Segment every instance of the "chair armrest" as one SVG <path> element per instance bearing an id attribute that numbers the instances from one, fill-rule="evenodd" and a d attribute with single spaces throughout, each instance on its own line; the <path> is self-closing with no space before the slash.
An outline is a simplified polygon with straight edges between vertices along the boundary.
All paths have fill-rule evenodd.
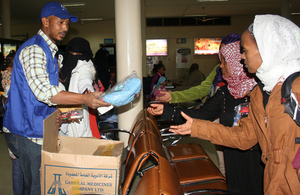
<path id="1" fill-rule="evenodd" d="M 108 133 L 117 133 L 119 132 L 131 134 L 131 132 L 127 130 L 121 129 L 109 129 L 105 130 L 101 130 L 100 133 L 101 139 L 112 140 L 105 135 Z M 135 136 L 134 134 L 133 136 Z"/>
<path id="2" fill-rule="evenodd" d="M 214 189 L 200 189 L 202 190 L 197 190 L 186 192 L 184 192 L 184 195 L 205 195 L 209 194 L 214 195 L 234 195 L 234 194 L 224 190 Z"/>

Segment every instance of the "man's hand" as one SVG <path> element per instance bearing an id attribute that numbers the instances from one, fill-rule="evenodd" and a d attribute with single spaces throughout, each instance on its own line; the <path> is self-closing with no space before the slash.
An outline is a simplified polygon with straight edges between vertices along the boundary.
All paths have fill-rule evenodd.
<path id="1" fill-rule="evenodd" d="M 110 103 L 107 103 L 98 99 L 98 95 L 99 96 L 103 93 L 101 92 L 92 92 L 94 93 L 85 94 L 84 100 L 84 104 L 85 104 L 89 107 L 95 109 L 99 107 L 106 106 L 104 107 L 110 106 Z"/>
<path id="2" fill-rule="evenodd" d="M 164 106 L 163 104 L 151 104 L 151 107 L 148 107 L 147 110 L 150 114 L 155 115 L 161 115 L 163 114 Z"/>
<path id="3" fill-rule="evenodd" d="M 188 121 L 185 124 L 176 126 L 170 126 L 171 129 L 169 131 L 177 134 L 184 135 L 191 134 L 191 130 L 193 121 L 193 118 L 190 117 L 183 112 L 181 112 L 181 115 Z"/>
<path id="4" fill-rule="evenodd" d="M 71 118 L 71 112 L 68 112 L 66 118 L 62 118 L 62 123 L 71 123 L 75 122 L 80 123 L 80 121 L 76 118 Z"/>
<path id="5" fill-rule="evenodd" d="M 89 107 L 95 109 L 102 106 L 110 106 L 110 104 L 102 101 L 98 99 L 98 96 L 102 94 L 102 92 L 97 92 L 85 94 L 81 94 L 70 92 L 64 91 L 60 91 L 59 93 L 49 99 L 52 103 L 57 104 L 75 105 L 78 104 L 85 104 Z"/>
<path id="6" fill-rule="evenodd" d="M 170 92 L 162 91 L 159 93 L 164 94 L 163 96 L 159 97 L 157 97 L 158 100 L 162 102 L 170 102 L 172 99 Z"/>

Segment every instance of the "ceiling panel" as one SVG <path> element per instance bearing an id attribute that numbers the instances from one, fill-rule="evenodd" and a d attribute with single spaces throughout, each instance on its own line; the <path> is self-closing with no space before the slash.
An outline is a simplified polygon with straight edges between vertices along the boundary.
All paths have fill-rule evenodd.
<path id="1" fill-rule="evenodd" d="M 229 0 L 226 2 L 219 2 L 197 3 L 193 0 L 145 0 L 144 2 L 146 9 L 146 17 L 182 17 L 186 14 L 205 14 L 208 16 L 235 16 L 250 15 L 271 13 L 272 14 L 280 14 L 280 10 L 281 0 Z M 68 7 L 69 12 L 81 18 L 87 18 L 100 17 L 106 20 L 110 20 L 114 19 L 115 12 L 114 9 L 114 0 L 63 0 L 62 3 L 67 3 L 79 1 L 86 1 L 86 6 L 74 8 Z M 24 23 L 36 23 L 38 19 L 40 10 L 43 5 L 50 0 L 41 0 L 32 2 L 32 0 L 11 0 L 11 24 Z M 291 8 L 292 12 L 300 12 L 300 0 L 291 0 Z M 1 3 L 0 8 L 1 10 Z"/>

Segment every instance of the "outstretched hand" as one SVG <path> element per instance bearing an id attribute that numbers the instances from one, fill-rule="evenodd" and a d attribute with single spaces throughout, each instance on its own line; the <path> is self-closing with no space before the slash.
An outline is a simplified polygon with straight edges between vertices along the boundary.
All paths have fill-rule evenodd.
<path id="1" fill-rule="evenodd" d="M 163 96 L 157 97 L 158 100 L 162 102 L 170 102 L 172 99 L 170 92 L 164 91 L 160 91 L 161 94 L 163 94 Z"/>
<path id="2" fill-rule="evenodd" d="M 193 118 L 190 117 L 183 112 L 181 112 L 181 115 L 186 119 L 186 123 L 181 125 L 173 126 L 175 125 L 170 126 L 171 129 L 169 131 L 177 134 L 184 135 L 191 134 L 192 125 L 193 121 Z"/>
<path id="3" fill-rule="evenodd" d="M 163 114 L 164 106 L 163 104 L 151 104 L 151 107 L 148 107 L 147 110 L 150 114 L 155 115 L 161 115 Z"/>
<path id="4" fill-rule="evenodd" d="M 105 107 L 110 106 L 110 103 L 107 103 L 98 99 L 98 95 L 99 96 L 103 93 L 101 92 L 92 92 L 94 93 L 85 94 L 85 96 L 84 101 L 87 106 L 91 108 L 96 109 L 96 108 L 104 106 Z"/>

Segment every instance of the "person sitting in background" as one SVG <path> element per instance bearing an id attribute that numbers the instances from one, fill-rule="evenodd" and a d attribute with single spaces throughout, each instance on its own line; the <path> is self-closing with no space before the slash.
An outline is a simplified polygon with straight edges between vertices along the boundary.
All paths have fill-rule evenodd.
<path id="1" fill-rule="evenodd" d="M 152 70 L 154 75 L 152 79 L 151 86 L 150 85 L 151 92 L 155 84 L 161 76 L 165 76 L 165 66 L 162 64 L 155 64 L 153 70 Z M 152 100 L 156 98 L 151 94 L 149 94 L 149 99 Z"/>
<path id="2" fill-rule="evenodd" d="M 206 77 L 205 76 L 199 69 L 198 71 L 199 65 L 197 63 L 193 63 L 190 67 L 189 72 L 187 79 L 179 83 L 175 83 L 172 85 L 176 86 L 175 90 L 178 91 L 182 90 L 187 89 L 194 86 L 200 85 L 202 81 L 204 81 Z"/>
<path id="3" fill-rule="evenodd" d="M 151 93 L 155 98 L 156 101 L 158 96 L 159 98 L 162 95 L 161 92 L 166 91 L 167 91 L 165 87 L 163 87 L 167 85 L 167 82 L 166 77 L 162 76 L 158 79 L 157 84 L 155 84 L 153 88 Z"/>
<path id="4" fill-rule="evenodd" d="M 92 84 L 95 77 L 96 72 L 92 60 L 93 54 L 89 43 L 85 38 L 77 37 L 70 40 L 66 47 L 62 64 L 62 67 L 60 71 L 60 78 L 61 82 L 64 86 L 66 91 L 82 94 L 85 92 L 95 92 Z M 87 106 L 83 104 L 83 118 L 80 122 L 66 123 L 62 124 L 60 132 L 61 136 L 62 135 L 73 137 L 93 137 L 92 132 L 90 126 L 89 110 Z"/>

